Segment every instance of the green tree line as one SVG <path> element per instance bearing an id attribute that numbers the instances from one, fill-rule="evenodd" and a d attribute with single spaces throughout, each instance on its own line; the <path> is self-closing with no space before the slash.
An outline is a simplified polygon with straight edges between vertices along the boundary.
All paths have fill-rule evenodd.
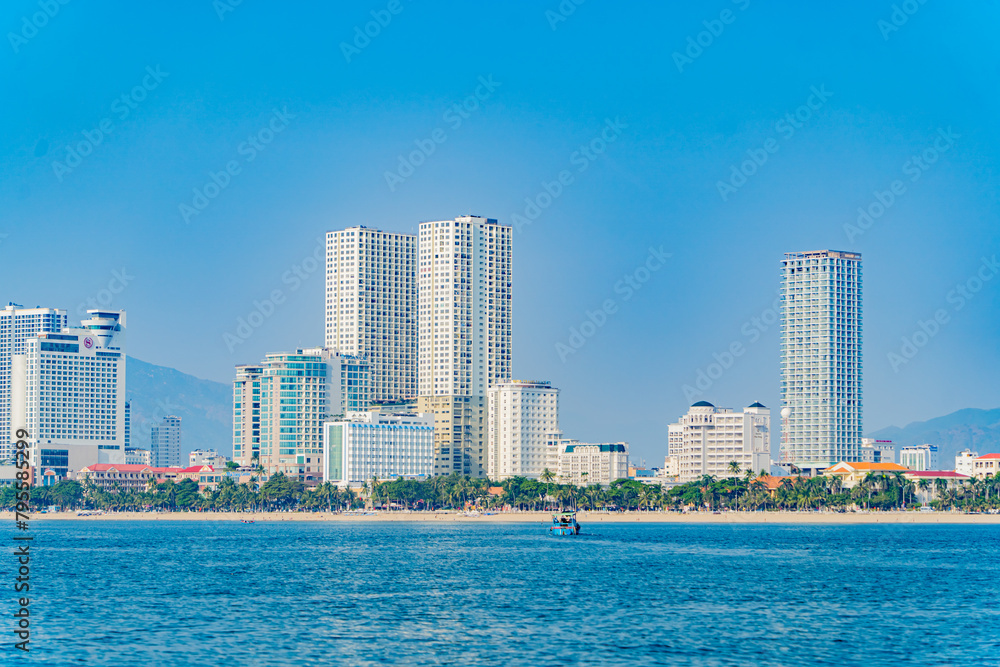
<path id="1" fill-rule="evenodd" d="M 771 494 L 760 476 L 747 471 L 740 476 L 721 478 L 709 476 L 665 490 L 658 486 L 622 478 L 606 488 L 596 484 L 581 486 L 556 483 L 551 472 L 545 471 L 538 480 L 516 477 L 498 483 L 454 474 L 423 480 L 367 481 L 356 491 L 325 482 L 312 489 L 278 472 L 261 485 L 254 481 L 239 483 L 225 477 L 215 489 L 200 491 L 194 480 L 151 482 L 143 489 L 101 488 L 88 479 L 83 482 L 70 480 L 32 489 L 32 506 L 35 511 L 55 504 L 65 510 L 146 511 L 254 511 L 295 510 L 308 511 L 477 509 L 482 511 L 519 510 L 523 511 L 600 510 L 768 510 L 864 509 L 887 510 L 918 506 L 920 497 L 933 496 L 932 508 L 972 511 L 1000 510 L 1000 478 L 970 479 L 953 488 L 943 480 L 908 480 L 899 471 L 889 475 L 870 473 L 853 489 L 843 488 L 839 477 L 787 477 Z M 13 487 L 0 488 L 0 508 L 10 510 L 17 504 Z"/>

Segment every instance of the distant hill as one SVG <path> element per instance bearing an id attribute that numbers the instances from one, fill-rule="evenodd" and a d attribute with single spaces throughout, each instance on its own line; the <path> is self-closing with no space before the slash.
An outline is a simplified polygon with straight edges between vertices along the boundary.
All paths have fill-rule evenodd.
<path id="1" fill-rule="evenodd" d="M 170 368 L 151 364 L 128 356 L 126 363 L 126 397 L 131 403 L 131 438 L 133 447 L 149 449 L 151 426 L 167 415 L 176 415 L 182 418 L 182 460 L 187 461 L 187 453 L 195 449 L 215 449 L 228 456 L 232 456 L 232 387 L 226 384 L 197 378 Z"/>
<path id="2" fill-rule="evenodd" d="M 944 416 L 921 422 L 914 422 L 902 428 L 896 427 L 888 427 L 872 433 L 869 437 L 893 440 L 897 446 L 897 461 L 899 447 L 908 445 L 933 444 L 939 446 L 939 464 L 941 468 L 952 469 L 954 465 L 954 455 L 967 448 L 982 454 L 1000 452 L 1000 408 L 988 410 L 969 408 L 960 410 Z"/>

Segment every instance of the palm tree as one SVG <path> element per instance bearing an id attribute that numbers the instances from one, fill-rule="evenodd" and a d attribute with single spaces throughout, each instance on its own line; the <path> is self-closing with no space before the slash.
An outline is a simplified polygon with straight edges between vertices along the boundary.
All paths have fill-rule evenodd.
<path id="1" fill-rule="evenodd" d="M 557 476 L 550 469 L 546 467 L 540 474 L 540 478 L 543 482 L 550 483 Z"/>

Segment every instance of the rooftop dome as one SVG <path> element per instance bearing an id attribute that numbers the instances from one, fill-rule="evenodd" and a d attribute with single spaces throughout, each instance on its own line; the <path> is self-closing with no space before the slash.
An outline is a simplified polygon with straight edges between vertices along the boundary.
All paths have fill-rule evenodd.
<path id="1" fill-rule="evenodd" d="M 712 404 L 706 401 L 699 401 L 692 405 L 692 407 L 710 407 L 714 408 L 715 406 Z"/>

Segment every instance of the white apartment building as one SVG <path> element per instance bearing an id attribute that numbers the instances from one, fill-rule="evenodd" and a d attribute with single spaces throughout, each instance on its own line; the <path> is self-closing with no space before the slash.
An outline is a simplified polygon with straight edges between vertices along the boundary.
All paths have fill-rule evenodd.
<path id="1" fill-rule="evenodd" d="M 858 461 L 861 455 L 862 421 L 862 274 L 861 255 L 857 253 L 825 250 L 821 251 L 787 253 L 782 263 L 781 364 L 782 370 L 781 393 L 782 408 L 791 412 L 783 422 L 780 463 L 794 465 L 805 472 L 816 472 L 840 461 Z"/>
<path id="2" fill-rule="evenodd" d="M 23 354 L 25 341 L 41 333 L 59 333 L 68 325 L 66 311 L 61 309 L 45 308 L 27 308 L 10 302 L 0 313 L 0 461 L 9 459 L 13 454 L 12 444 L 17 441 L 11 422 L 11 356 Z"/>
<path id="3" fill-rule="evenodd" d="M 262 369 L 261 365 L 238 365 L 236 369 L 236 377 L 234 381 L 233 408 L 233 459 L 241 465 L 246 466 L 254 465 L 259 461 L 260 449 L 260 402 Z"/>
<path id="4" fill-rule="evenodd" d="M 488 389 L 488 425 L 487 429 L 488 475 L 491 480 L 497 481 L 517 476 L 537 479 L 547 464 L 547 453 L 546 444 L 549 434 L 558 430 L 558 398 L 559 390 L 547 382 L 514 380 L 508 383 L 500 383 Z"/>
<path id="5" fill-rule="evenodd" d="M 683 427 L 679 424 L 670 424 L 668 427 L 668 455 L 678 454 L 682 448 L 683 442 Z"/>
<path id="6" fill-rule="evenodd" d="M 892 440 L 878 440 L 871 438 L 862 438 L 859 461 L 863 462 L 880 463 L 891 463 L 895 462 L 895 446 Z"/>
<path id="7" fill-rule="evenodd" d="M 50 469 L 55 473 L 47 478 L 55 481 L 71 477 L 84 466 L 94 463 L 124 463 L 125 345 L 125 311 L 104 311 L 93 309 L 78 328 L 65 328 L 59 333 L 43 332 L 24 341 L 24 353 L 11 356 L 11 429 L 25 428 L 30 433 L 26 439 L 31 447 L 31 465 L 38 476 Z"/>
<path id="8" fill-rule="evenodd" d="M 418 352 L 417 240 L 415 235 L 394 233 L 357 226 L 328 233 L 326 239 L 326 347 L 368 361 L 371 385 L 370 402 L 381 403 L 416 397 Z"/>
<path id="9" fill-rule="evenodd" d="M 969 477 L 973 476 L 974 470 L 974 462 L 979 456 L 978 452 L 971 451 L 970 449 L 966 449 L 958 453 L 955 458 L 955 472 L 962 475 Z"/>
<path id="10" fill-rule="evenodd" d="M 181 467 L 181 441 L 182 437 L 181 426 L 181 418 L 173 415 L 163 417 L 160 423 L 151 426 L 151 449 L 154 467 Z"/>
<path id="11" fill-rule="evenodd" d="M 678 477 L 680 473 L 680 457 L 678 453 L 677 455 L 668 455 L 665 457 L 664 466 L 661 472 L 661 476 L 672 479 Z"/>
<path id="12" fill-rule="evenodd" d="M 741 412 L 735 412 L 729 408 L 718 408 L 706 401 L 699 401 L 693 405 L 677 424 L 683 428 L 683 442 L 677 456 L 680 482 L 684 483 L 700 479 L 704 474 L 720 478 L 739 476 L 748 469 L 756 473 L 770 470 L 770 410 L 758 402 L 752 404 Z M 731 468 L 732 461 L 739 465 L 739 472 L 734 472 Z"/>
<path id="13" fill-rule="evenodd" d="M 418 289 L 419 293 L 419 412 L 435 413 L 436 445 L 435 474 L 457 473 L 477 477 L 485 476 L 488 466 L 485 439 L 487 424 L 486 394 L 489 387 L 511 380 L 512 281 L 511 270 L 512 228 L 495 220 L 476 216 L 463 216 L 453 220 L 422 222 L 419 227 Z"/>
<path id="14" fill-rule="evenodd" d="M 901 447 L 899 461 L 900 465 L 914 471 L 921 471 L 938 470 L 938 446 L 929 444 L 924 444 L 920 445 Z"/>
<path id="15" fill-rule="evenodd" d="M 323 469 L 323 481 L 333 483 L 341 487 L 357 486 L 372 479 L 389 480 L 399 478 L 425 478 L 434 474 L 434 420 L 431 414 L 385 414 L 367 411 L 349 413 L 346 419 L 328 422 L 323 425 L 323 445 L 325 465 Z"/>
<path id="16" fill-rule="evenodd" d="M 578 486 L 586 486 L 597 484 L 606 487 L 616 480 L 628 478 L 628 444 L 623 442 L 615 443 L 583 443 L 573 440 L 561 440 L 558 447 L 558 461 L 555 472 L 557 482 L 564 484 L 572 484 Z"/>
<path id="17" fill-rule="evenodd" d="M 367 408 L 370 389 L 367 361 L 343 354 L 329 348 L 308 348 L 289 353 L 268 354 L 259 366 L 237 366 L 234 384 L 233 421 L 234 427 L 234 460 L 240 465 L 261 465 L 270 475 L 279 472 L 310 485 L 317 485 L 322 478 L 323 422 L 345 414 L 353 407 Z"/>
<path id="18" fill-rule="evenodd" d="M 124 457 L 126 465 L 143 465 L 151 467 L 153 466 L 152 450 L 138 448 L 126 448 Z"/>

